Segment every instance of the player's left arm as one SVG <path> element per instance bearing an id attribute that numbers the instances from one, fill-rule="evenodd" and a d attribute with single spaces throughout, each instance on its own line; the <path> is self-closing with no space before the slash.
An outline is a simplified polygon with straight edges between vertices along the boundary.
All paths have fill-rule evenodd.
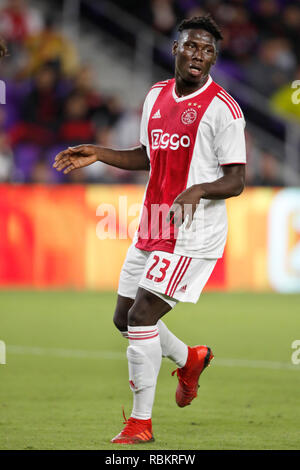
<path id="1" fill-rule="evenodd" d="M 192 186 L 195 188 L 191 191 L 195 193 L 196 199 L 199 197 L 199 202 L 201 198 L 206 199 L 216 200 L 221 199 L 225 199 L 236 196 L 240 195 L 244 189 L 245 185 L 245 164 L 230 164 L 222 166 L 223 170 L 224 176 L 213 182 L 209 183 L 204 183 Z"/>
<path id="2" fill-rule="evenodd" d="M 191 224 L 194 213 L 201 199 L 217 200 L 230 198 L 241 194 L 245 185 L 245 164 L 229 164 L 223 166 L 223 171 L 224 175 L 220 178 L 210 183 L 203 183 L 194 185 L 187 189 L 177 196 L 172 205 L 169 212 L 168 220 L 177 225 L 182 223 L 187 206 L 189 207 L 191 217 L 187 225 L 188 226 Z"/>

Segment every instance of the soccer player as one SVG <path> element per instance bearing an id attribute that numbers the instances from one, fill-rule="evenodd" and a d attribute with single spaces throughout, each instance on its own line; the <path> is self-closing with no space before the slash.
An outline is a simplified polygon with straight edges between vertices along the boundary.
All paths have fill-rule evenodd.
<path id="1" fill-rule="evenodd" d="M 197 302 L 202 291 L 214 268 L 218 258 L 222 257 L 227 234 L 227 217 L 224 199 L 239 195 L 244 189 L 246 159 L 244 130 L 245 122 L 239 105 L 223 88 L 213 81 L 209 73 L 217 58 L 217 42 L 223 38 L 219 28 L 210 16 L 187 19 L 180 24 L 178 40 L 174 42 L 172 51 L 175 58 L 175 78 L 156 83 L 150 90 L 144 102 L 141 124 L 140 146 L 134 149 L 116 150 L 89 145 L 82 145 L 63 151 L 56 156 L 54 166 L 58 170 L 66 173 L 99 161 L 127 170 L 151 170 L 145 194 L 139 228 L 129 249 L 121 272 L 114 321 L 115 325 L 129 342 L 127 352 L 130 387 L 133 393 L 133 410 L 123 429 L 111 442 L 126 444 L 144 443 L 154 441 L 151 418 L 157 379 L 163 355 L 176 362 L 178 382 L 175 398 L 178 406 L 188 406 L 197 395 L 198 381 L 201 373 L 214 357 L 209 347 L 200 345 L 189 347 L 169 331 L 161 318 L 179 302 Z"/>

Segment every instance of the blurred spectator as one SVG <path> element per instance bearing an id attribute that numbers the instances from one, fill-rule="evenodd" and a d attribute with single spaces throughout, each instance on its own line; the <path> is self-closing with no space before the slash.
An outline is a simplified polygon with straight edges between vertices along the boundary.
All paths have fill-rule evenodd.
<path id="1" fill-rule="evenodd" d="M 27 2 L 24 0 L 8 0 L 5 5 L 0 11 L 0 33 L 8 42 L 22 42 L 31 34 L 35 34 L 41 30 L 43 26 L 43 19 L 38 10 L 28 6 Z"/>
<path id="2" fill-rule="evenodd" d="M 252 11 L 252 15 L 253 21 L 259 30 L 259 34 L 261 39 L 265 39 L 276 36 L 282 35 L 283 31 L 281 15 L 281 4 L 280 0 L 250 0 L 250 4 Z"/>
<path id="3" fill-rule="evenodd" d="M 28 61 L 23 71 L 23 75 L 32 75 L 44 64 L 50 61 L 55 61 L 60 64 L 62 75 L 69 77 L 74 75 L 78 68 L 79 64 L 77 52 L 72 42 L 67 39 L 57 28 L 57 20 L 51 16 L 47 16 L 45 23 L 45 28 L 35 34 L 31 34 L 25 41 L 25 49 L 28 55 Z"/>
<path id="4" fill-rule="evenodd" d="M 5 61 L 2 62 L 1 67 L 2 76 L 11 77 L 17 76 L 23 63 L 24 57 L 24 41 L 30 34 L 34 34 L 43 27 L 43 17 L 37 9 L 33 8 L 24 0 L 10 0 L 5 2 L 3 6 L 0 10 L 0 34 L 6 42 L 8 51 L 8 56 Z"/>
<path id="5" fill-rule="evenodd" d="M 88 111 L 88 116 L 92 117 L 94 113 L 100 108 L 103 103 L 103 99 L 101 95 L 95 86 L 94 81 L 94 71 L 91 65 L 82 65 L 79 69 L 74 77 L 73 82 L 73 91 L 81 94 L 85 98 Z"/>
<path id="6" fill-rule="evenodd" d="M 88 108 L 85 96 L 78 92 L 74 92 L 67 98 L 64 107 L 63 121 L 59 130 L 58 136 L 58 140 L 66 146 L 71 146 L 94 141 L 95 135 L 94 125 L 88 117 Z"/>
<path id="7" fill-rule="evenodd" d="M 300 52 L 299 48 L 300 34 L 300 5 L 293 4 L 291 5 L 287 5 L 283 12 L 283 16 L 282 21 L 285 35 L 290 41 L 293 46 L 294 52 L 297 57 L 299 63 L 300 59 Z"/>
<path id="8" fill-rule="evenodd" d="M 259 173 L 255 179 L 255 185 L 262 186 L 282 186 L 283 184 L 282 174 L 280 166 L 274 156 L 268 152 L 265 152 L 260 155 L 259 166 Z"/>
<path id="9" fill-rule="evenodd" d="M 137 146 L 140 144 L 140 130 L 141 110 L 126 110 L 122 115 L 116 123 L 113 130 L 113 139 L 114 145 L 120 148 L 129 148 Z"/>
<path id="10" fill-rule="evenodd" d="M 57 128 L 61 114 L 62 99 L 59 95 L 57 86 L 58 78 L 58 74 L 56 68 L 50 64 L 45 64 L 39 70 L 33 82 L 33 86 L 31 91 L 25 98 L 22 104 L 21 119 L 10 131 L 10 136 L 13 147 L 21 142 L 31 142 L 45 146 L 49 145 L 54 141 Z"/>
<path id="11" fill-rule="evenodd" d="M 167 35 L 171 33 L 176 23 L 177 17 L 176 19 L 175 13 L 173 7 L 173 0 L 152 0 L 151 5 L 153 20 L 152 24 L 154 28 L 158 31 Z"/>
<path id="12" fill-rule="evenodd" d="M 246 64 L 244 68 L 246 81 L 263 95 L 269 97 L 280 87 L 284 85 L 287 81 L 292 79 L 296 65 L 296 59 L 288 41 L 283 38 L 275 38 L 263 41 L 259 47 L 258 56 L 254 58 Z"/>
<path id="13" fill-rule="evenodd" d="M 124 112 L 122 104 L 118 96 L 109 96 L 104 99 L 102 103 L 94 113 L 93 120 L 97 127 L 106 126 L 114 126 L 120 118 Z"/>
<path id="14" fill-rule="evenodd" d="M 248 58 L 254 49 L 257 41 L 257 27 L 251 22 L 249 13 L 247 11 L 244 7 L 239 7 L 231 6 L 229 12 L 227 9 L 227 16 L 223 30 L 226 31 L 226 42 L 222 44 L 222 56 L 231 59 L 243 61 Z M 224 11 L 225 6 L 220 9 Z M 224 23 L 224 15 L 222 19 Z"/>

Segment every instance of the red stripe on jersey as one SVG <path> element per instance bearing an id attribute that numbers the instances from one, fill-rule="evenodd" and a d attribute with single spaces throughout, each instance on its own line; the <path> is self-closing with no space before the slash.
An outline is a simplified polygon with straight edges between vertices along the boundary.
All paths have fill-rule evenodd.
<path id="1" fill-rule="evenodd" d="M 168 284 L 167 288 L 165 292 L 166 295 L 168 295 L 168 291 L 171 286 L 173 279 L 180 265 L 182 260 L 183 260 L 183 256 L 181 256 L 175 268 Z"/>
<path id="2" fill-rule="evenodd" d="M 173 296 L 176 291 L 179 284 L 183 278 L 191 262 L 192 258 L 186 258 L 188 261 L 185 266 L 184 271 L 183 271 L 181 276 L 178 281 L 173 290 L 171 293 L 171 296 Z"/>
<path id="3" fill-rule="evenodd" d="M 223 90 L 221 90 L 218 94 L 219 98 L 220 97 L 222 96 L 228 104 L 230 106 L 233 108 L 236 115 L 236 118 L 242 118 L 242 113 L 240 108 L 236 101 L 226 92 Z"/>
<path id="4" fill-rule="evenodd" d="M 240 106 L 238 104 L 231 95 L 224 90 L 221 90 L 220 93 L 227 97 L 230 100 L 237 111 L 238 114 L 241 119 L 243 116 Z"/>
<path id="5" fill-rule="evenodd" d="M 232 115 L 234 119 L 237 119 L 236 111 L 234 109 L 228 102 L 224 97 L 218 94 L 217 97 L 226 104 Z"/>

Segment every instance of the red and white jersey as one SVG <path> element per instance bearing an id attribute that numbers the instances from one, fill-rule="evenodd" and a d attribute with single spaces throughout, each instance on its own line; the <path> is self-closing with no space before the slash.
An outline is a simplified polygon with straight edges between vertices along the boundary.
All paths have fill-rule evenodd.
<path id="1" fill-rule="evenodd" d="M 227 236 L 227 214 L 224 200 L 209 200 L 201 199 L 190 228 L 186 229 L 186 221 L 178 229 L 169 223 L 167 227 L 157 221 L 165 218 L 169 208 L 177 196 L 186 189 L 196 184 L 212 182 L 223 176 L 222 166 L 234 163 L 246 164 L 245 138 L 244 133 L 245 122 L 241 109 L 235 100 L 209 76 L 207 82 L 197 91 L 186 96 L 178 97 L 175 90 L 175 78 L 157 83 L 150 89 L 144 103 L 141 124 L 140 141 L 146 148 L 150 163 L 150 175 L 144 198 L 139 228 L 135 240 L 137 248 L 148 251 L 158 250 L 196 258 L 218 258 L 222 256 Z"/>

